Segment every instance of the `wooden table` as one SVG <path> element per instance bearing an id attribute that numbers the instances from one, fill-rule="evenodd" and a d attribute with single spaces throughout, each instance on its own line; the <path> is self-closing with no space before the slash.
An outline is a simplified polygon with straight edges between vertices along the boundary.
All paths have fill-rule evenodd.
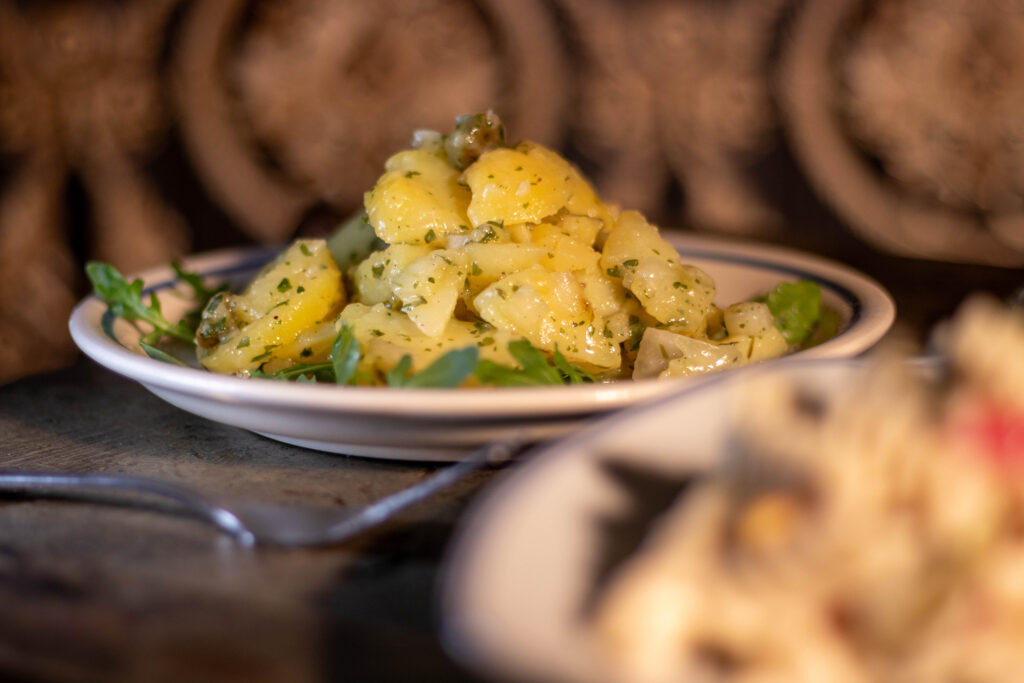
<path id="1" fill-rule="evenodd" d="M 0 679 L 72 681 L 249 681 L 477 681 L 446 656 L 438 640 L 437 584 L 441 563 L 460 512 L 495 472 L 481 472 L 446 493 L 416 507 L 379 530 L 347 544 L 316 550 L 245 549 L 198 521 L 137 509 L 5 495 L 0 501 Z M 157 477 L 239 497 L 278 502 L 304 502 L 329 506 L 369 501 L 428 476 L 437 466 L 322 454 L 293 447 L 197 417 L 167 405 L 136 384 L 82 360 L 67 370 L 26 379 L 0 388 L 0 468 L 119 472 Z"/>

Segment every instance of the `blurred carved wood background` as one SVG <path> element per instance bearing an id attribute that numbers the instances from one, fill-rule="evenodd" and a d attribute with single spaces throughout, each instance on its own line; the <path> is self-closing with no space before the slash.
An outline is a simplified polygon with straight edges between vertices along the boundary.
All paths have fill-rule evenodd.
<path id="1" fill-rule="evenodd" d="M 922 330 L 974 288 L 1005 294 L 1021 283 L 1024 244 L 1024 0 L 214 0 L 90 0 L 37 2 L 0 0 L 0 382 L 70 362 L 75 355 L 65 327 L 70 308 L 86 289 L 80 266 L 88 259 L 104 259 L 128 271 L 219 246 L 284 240 L 300 231 L 322 230 L 357 207 L 388 154 L 407 144 L 413 128 L 449 129 L 454 115 L 493 108 L 504 118 L 514 139 L 531 138 L 563 150 L 612 200 L 644 211 L 664 226 L 784 243 L 832 256 L 872 273 L 895 293 L 904 323 Z"/>

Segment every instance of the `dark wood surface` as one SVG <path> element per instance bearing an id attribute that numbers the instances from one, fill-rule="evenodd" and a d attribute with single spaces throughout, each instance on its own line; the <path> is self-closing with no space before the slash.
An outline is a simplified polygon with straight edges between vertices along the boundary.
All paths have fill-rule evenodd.
<path id="1" fill-rule="evenodd" d="M 88 504 L 76 499 L 40 500 L 22 495 L 4 495 L 0 502 L 0 679 L 56 681 L 464 681 L 477 680 L 447 657 L 438 640 L 437 582 L 443 557 L 461 511 L 496 473 L 483 472 L 409 511 L 381 529 L 344 545 L 314 550 L 245 549 L 198 521 L 144 510 Z M 323 454 L 286 445 L 191 415 L 168 405 L 135 384 L 81 359 L 72 368 L 0 386 L 0 468 L 119 472 L 156 477 L 241 498 L 331 506 L 365 502 L 411 484 L 434 471 L 437 466 Z"/>

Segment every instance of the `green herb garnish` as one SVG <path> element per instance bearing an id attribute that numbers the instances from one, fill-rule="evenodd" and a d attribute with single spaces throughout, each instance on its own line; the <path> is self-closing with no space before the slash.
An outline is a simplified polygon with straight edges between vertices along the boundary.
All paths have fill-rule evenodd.
<path id="1" fill-rule="evenodd" d="M 333 344 L 331 354 L 331 366 L 334 372 L 334 381 L 338 384 L 349 384 L 353 380 L 357 366 L 362 354 L 360 345 L 349 325 L 343 323 L 339 332 Z"/>
<path id="2" fill-rule="evenodd" d="M 453 388 L 459 386 L 472 374 L 478 363 L 478 350 L 473 346 L 464 348 L 448 351 L 418 373 L 408 375 L 412 360 L 410 355 L 405 355 L 397 365 L 384 376 L 389 387 L 417 388 Z"/>
<path id="3" fill-rule="evenodd" d="M 510 343 L 508 347 L 510 353 L 520 366 L 516 368 L 505 366 L 485 359 L 478 362 L 475 374 L 478 380 L 483 384 L 508 387 L 515 386 L 536 386 L 555 385 L 588 381 L 594 381 L 593 376 L 575 365 L 568 362 L 556 348 L 553 365 L 542 351 L 533 346 L 529 341 L 522 339 Z"/>
<path id="4" fill-rule="evenodd" d="M 107 303 L 110 313 L 132 323 L 139 321 L 149 324 L 153 329 L 142 337 L 145 343 L 153 345 L 166 335 L 194 346 L 193 332 L 184 322 L 170 323 L 162 313 L 159 301 L 154 292 L 150 294 L 148 306 L 142 299 L 143 282 L 139 278 L 129 283 L 112 265 L 94 261 L 86 264 L 85 270 L 96 295 Z"/>
<path id="5" fill-rule="evenodd" d="M 804 342 L 821 316 L 821 288 L 815 283 L 810 281 L 799 281 L 793 283 L 783 282 L 762 299 L 768 306 L 774 318 L 776 326 L 780 331 L 788 344 L 798 345 Z"/>

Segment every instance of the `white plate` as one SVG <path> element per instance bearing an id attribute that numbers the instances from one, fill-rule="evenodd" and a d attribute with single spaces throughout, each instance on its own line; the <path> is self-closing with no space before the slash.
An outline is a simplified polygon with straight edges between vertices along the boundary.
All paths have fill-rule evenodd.
<path id="1" fill-rule="evenodd" d="M 105 367 L 137 381 L 169 403 L 209 419 L 251 430 L 282 441 L 325 451 L 384 458 L 430 460 L 455 459 L 478 444 L 515 434 L 540 439 L 563 435 L 589 417 L 670 393 L 682 383 L 700 380 L 622 382 L 561 387 L 452 390 L 360 388 L 250 380 L 181 367 L 148 358 L 137 348 L 138 332 L 122 320 L 114 321 L 114 339 L 105 333 L 102 324 L 107 305 L 90 296 L 77 305 L 68 324 L 74 341 L 86 354 Z M 877 343 L 893 322 L 895 311 L 891 296 L 873 280 L 847 267 L 820 258 L 779 248 L 668 234 L 685 260 L 706 270 L 718 284 L 718 301 L 727 304 L 765 293 L 782 280 L 809 279 L 821 284 L 824 302 L 840 311 L 846 328 L 836 338 L 793 357 L 850 357 Z M 240 285 L 250 279 L 274 252 L 248 249 L 217 252 L 186 259 L 185 268 Z M 138 275 L 160 297 L 166 317 L 175 321 L 188 305 L 174 294 L 174 273 L 166 267 L 149 270 Z"/>
<path id="2" fill-rule="evenodd" d="M 630 500 L 621 472 L 633 472 L 632 480 L 644 482 L 646 501 L 679 493 L 682 481 L 705 468 L 726 451 L 739 399 L 752 373 L 782 373 L 826 398 L 843 388 L 862 365 L 860 360 L 817 360 L 745 368 L 727 373 L 653 403 L 628 410 L 536 452 L 492 489 L 491 493 L 471 510 L 446 562 L 441 599 L 444 644 L 455 657 L 477 671 L 504 680 L 592 683 L 607 680 L 601 648 L 586 626 L 586 609 L 610 560 L 609 548 L 621 548 L 640 542 L 655 510 L 633 528 L 624 525 Z"/>

